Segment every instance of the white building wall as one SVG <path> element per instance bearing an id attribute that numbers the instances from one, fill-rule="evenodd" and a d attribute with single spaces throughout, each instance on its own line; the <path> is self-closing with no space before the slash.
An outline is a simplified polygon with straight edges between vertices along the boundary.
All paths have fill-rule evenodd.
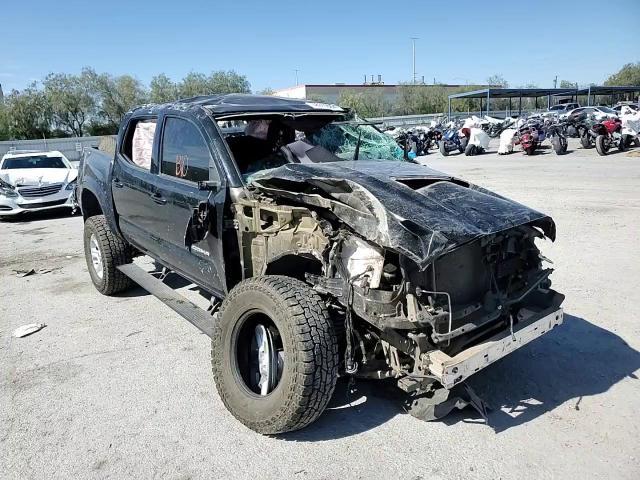
<path id="1" fill-rule="evenodd" d="M 298 85 L 298 86 L 277 90 L 272 94 L 275 96 L 289 98 L 297 98 L 302 99 L 306 98 L 307 93 L 306 92 L 306 85 Z"/>

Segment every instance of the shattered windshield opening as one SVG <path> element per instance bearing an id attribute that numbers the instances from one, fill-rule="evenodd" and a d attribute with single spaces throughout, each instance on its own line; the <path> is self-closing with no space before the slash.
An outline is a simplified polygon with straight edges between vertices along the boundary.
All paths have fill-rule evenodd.
<path id="1" fill-rule="evenodd" d="M 393 138 L 380 131 L 372 125 L 352 115 L 296 115 L 266 114 L 247 116 L 240 118 L 228 117 L 218 120 L 218 126 L 235 160 L 241 174 L 246 182 L 256 173 L 276 168 L 289 163 L 320 163 L 359 160 L 404 161 L 403 151 Z"/>
<path id="2" fill-rule="evenodd" d="M 403 161 L 403 152 L 393 138 L 381 132 L 371 125 L 355 121 L 348 123 L 331 123 L 315 131 L 306 133 L 306 140 L 313 145 L 322 147 L 343 160 L 351 160 L 355 159 L 356 148 L 359 143 L 357 160 L 390 160 Z"/>

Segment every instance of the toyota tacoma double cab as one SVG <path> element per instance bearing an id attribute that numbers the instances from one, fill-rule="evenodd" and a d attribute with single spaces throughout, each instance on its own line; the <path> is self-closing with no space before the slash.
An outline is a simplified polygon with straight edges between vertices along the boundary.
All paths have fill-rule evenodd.
<path id="1" fill-rule="evenodd" d="M 328 404 L 340 375 L 385 380 L 398 386 L 408 412 L 427 420 L 440 418 L 453 409 L 471 404 L 482 412 L 485 405 L 464 382 L 468 377 L 561 324 L 563 296 L 551 289 L 550 273 L 535 241 L 556 238 L 555 225 L 551 217 L 472 184 L 411 161 L 392 139 L 351 111 L 333 105 L 277 97 L 233 94 L 190 98 L 167 104 L 140 106 L 124 116 L 113 154 L 91 149 L 81 163 L 77 194 L 84 219 L 84 250 L 91 279 L 98 291 L 111 296 L 137 283 L 212 338 L 211 361 L 216 388 L 227 409 L 242 423 L 261 434 L 275 434 L 303 428 L 318 418 Z M 133 259 L 143 255 L 198 286 L 211 300 L 208 310 L 199 307 Z"/>

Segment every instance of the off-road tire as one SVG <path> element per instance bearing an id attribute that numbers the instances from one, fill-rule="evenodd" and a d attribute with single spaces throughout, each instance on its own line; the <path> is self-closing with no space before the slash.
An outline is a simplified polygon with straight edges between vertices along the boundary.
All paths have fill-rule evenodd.
<path id="1" fill-rule="evenodd" d="M 449 153 L 446 148 L 446 142 L 442 140 L 438 142 L 440 154 L 441 153 L 444 156 L 448 156 L 449 154 Z"/>
<path id="2" fill-rule="evenodd" d="M 299 280 L 284 276 L 261 276 L 244 280 L 233 288 L 223 302 L 214 329 L 211 358 L 213 375 L 217 390 L 224 404 L 233 416 L 250 429 L 262 434 L 276 434 L 301 429 L 316 420 L 324 410 L 332 397 L 338 374 L 338 346 L 333 324 L 323 301 L 315 291 Z M 285 357 L 285 362 L 280 380 L 274 390 L 265 396 L 259 396 L 248 389 L 239 374 L 235 347 L 238 334 L 247 313 L 253 311 L 264 313 L 273 321 L 281 336 Z"/>
<path id="3" fill-rule="evenodd" d="M 608 148 L 606 145 L 605 140 L 606 140 L 604 135 L 598 135 L 596 138 L 595 143 L 596 149 L 599 155 L 604 156 L 606 156 L 608 152 Z"/>
<path id="4" fill-rule="evenodd" d="M 93 284 L 99 292 L 105 295 L 111 295 L 126 290 L 132 285 L 132 281 L 116 268 L 119 266 L 131 262 L 132 250 L 128 243 L 110 230 L 103 214 L 87 218 L 84 225 L 84 252 L 87 265 Z M 92 233 L 96 237 L 101 253 L 103 274 L 101 279 L 97 274 L 91 260 L 90 241 Z"/>

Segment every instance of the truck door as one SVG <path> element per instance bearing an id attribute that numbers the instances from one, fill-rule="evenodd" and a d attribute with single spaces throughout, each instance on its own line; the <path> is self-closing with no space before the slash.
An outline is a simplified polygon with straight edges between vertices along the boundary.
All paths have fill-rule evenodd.
<path id="1" fill-rule="evenodd" d="M 115 156 L 111 179 L 111 187 L 118 217 L 118 222 L 121 230 L 126 239 L 142 250 L 153 250 L 157 243 L 149 234 L 154 225 L 157 205 L 153 200 L 154 186 L 157 176 L 153 170 L 154 158 L 156 149 L 155 145 L 156 141 L 155 137 L 157 117 L 149 117 L 133 118 L 128 123 L 122 133 L 122 141 L 117 150 Z"/>
<path id="2" fill-rule="evenodd" d="M 167 264 L 197 283 L 206 287 L 214 293 L 222 294 L 225 290 L 225 280 L 221 238 L 222 232 L 222 217 L 225 195 L 225 182 L 216 163 L 207 132 L 195 123 L 185 118 L 167 115 L 163 117 L 159 151 L 159 173 L 155 187 L 154 201 L 158 203 L 163 212 L 161 219 L 154 229 L 168 247 Z M 209 229 L 204 239 L 191 245 L 186 239 L 194 211 L 205 204 L 209 212 Z M 209 190 L 199 190 L 198 182 L 209 182 Z"/>

